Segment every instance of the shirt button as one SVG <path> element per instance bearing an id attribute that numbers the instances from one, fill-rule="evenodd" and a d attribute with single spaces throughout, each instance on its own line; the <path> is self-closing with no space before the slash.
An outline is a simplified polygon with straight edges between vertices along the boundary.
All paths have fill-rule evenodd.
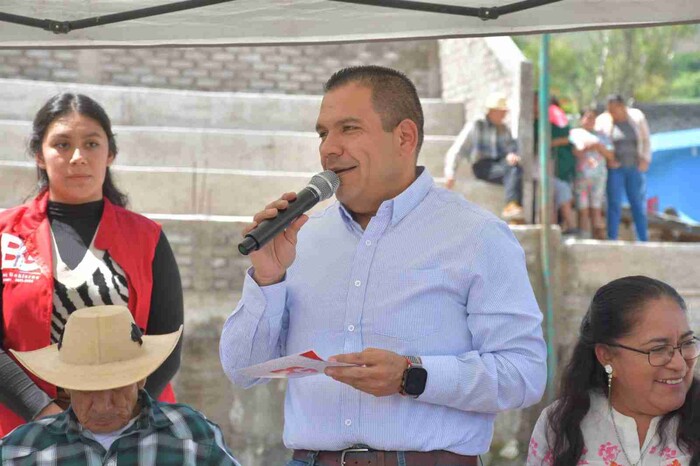
<path id="1" fill-rule="evenodd" d="M 354 283 L 354 284 L 356 287 L 360 287 L 361 286 L 361 282 L 360 280 L 356 280 Z"/>
<path id="2" fill-rule="evenodd" d="M 354 325 L 349 325 L 348 327 L 348 331 L 352 332 L 352 330 L 353 332 L 355 328 Z"/>
<path id="3" fill-rule="evenodd" d="M 346 419 L 344 422 L 345 425 L 347 426 L 351 426 L 352 422 L 350 419 Z"/>
<path id="4" fill-rule="evenodd" d="M 371 240 L 366 240 L 365 244 L 368 246 L 371 246 L 372 243 Z"/>

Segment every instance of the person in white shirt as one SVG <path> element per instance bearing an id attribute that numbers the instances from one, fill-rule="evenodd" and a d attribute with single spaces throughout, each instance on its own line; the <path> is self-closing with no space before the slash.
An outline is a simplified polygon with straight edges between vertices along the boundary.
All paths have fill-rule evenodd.
<path id="1" fill-rule="evenodd" d="M 577 465 L 604 466 L 698 466 L 700 462 L 700 381 L 694 375 L 694 367 L 700 352 L 700 341 L 690 328 L 686 304 L 676 290 L 666 283 L 643 276 L 629 276 L 612 281 L 597 291 L 582 322 L 578 341 L 562 375 L 559 398 L 541 414 L 530 441 L 527 466 L 572 466 Z"/>

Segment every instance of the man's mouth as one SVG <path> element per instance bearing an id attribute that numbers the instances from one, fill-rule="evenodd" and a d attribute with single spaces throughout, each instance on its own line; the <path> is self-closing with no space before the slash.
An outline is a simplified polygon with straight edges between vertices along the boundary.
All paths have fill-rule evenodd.
<path id="1" fill-rule="evenodd" d="M 337 175 L 341 175 L 340 174 L 351 170 L 357 167 L 347 167 L 349 168 L 335 169 L 331 170 L 334 171 Z"/>

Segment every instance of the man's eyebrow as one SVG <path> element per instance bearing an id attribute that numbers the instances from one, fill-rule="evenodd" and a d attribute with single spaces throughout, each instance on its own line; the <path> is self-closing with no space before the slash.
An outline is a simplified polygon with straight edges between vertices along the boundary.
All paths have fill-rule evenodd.
<path id="1" fill-rule="evenodd" d="M 349 123 L 361 123 L 361 119 L 357 117 L 348 117 L 343 119 L 342 119 L 334 123 L 334 126 L 342 126 Z M 315 128 L 317 133 L 318 132 L 322 131 L 320 130 L 324 130 L 327 128 L 325 126 L 318 123 L 317 123 Z"/>
<path id="2" fill-rule="evenodd" d="M 643 344 L 646 345 L 652 343 L 669 343 L 669 339 L 667 338 L 655 338 L 650 340 Z M 680 340 L 681 338 L 681 340 L 690 336 L 694 335 L 694 331 L 690 330 L 681 335 Z"/>

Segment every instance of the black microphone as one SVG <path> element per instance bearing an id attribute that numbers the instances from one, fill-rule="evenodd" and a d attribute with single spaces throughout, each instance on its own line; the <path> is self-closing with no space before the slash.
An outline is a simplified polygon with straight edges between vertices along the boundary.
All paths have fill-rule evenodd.
<path id="1" fill-rule="evenodd" d="M 340 184 L 340 179 L 333 171 L 327 170 L 313 176 L 308 185 L 297 194 L 297 198 L 289 203 L 287 208 L 279 211 L 276 217 L 268 220 L 264 220 L 245 236 L 244 240 L 237 246 L 240 254 L 247 255 L 251 252 L 259 249 L 287 227 L 291 223 L 319 202 L 327 199 L 334 195 Z"/>

